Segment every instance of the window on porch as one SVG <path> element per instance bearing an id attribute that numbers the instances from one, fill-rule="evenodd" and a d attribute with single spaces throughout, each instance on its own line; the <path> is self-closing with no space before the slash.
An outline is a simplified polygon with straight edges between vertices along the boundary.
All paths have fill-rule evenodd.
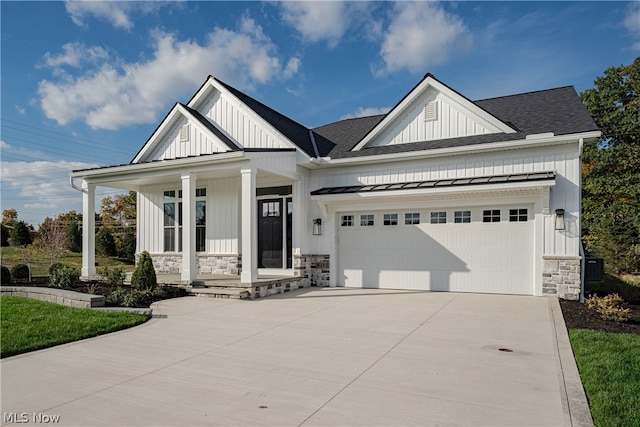
<path id="1" fill-rule="evenodd" d="M 164 252 L 182 252 L 182 235 L 183 231 L 182 226 L 183 222 L 182 213 L 182 190 L 168 190 L 164 192 Z M 196 252 L 202 252 L 206 251 L 206 188 L 198 188 L 196 191 L 196 204 L 195 215 L 196 237 L 195 248 Z"/>

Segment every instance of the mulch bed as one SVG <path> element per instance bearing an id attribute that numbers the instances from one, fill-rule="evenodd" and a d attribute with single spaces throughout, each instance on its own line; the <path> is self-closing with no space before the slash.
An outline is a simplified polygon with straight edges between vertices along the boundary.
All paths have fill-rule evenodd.
<path id="1" fill-rule="evenodd" d="M 569 301 L 560 299 L 560 304 L 567 329 L 587 329 L 615 333 L 627 333 L 640 335 L 640 305 L 628 304 L 624 304 L 624 307 L 630 309 L 629 321 L 625 322 L 618 322 L 602 319 L 597 312 L 576 301 Z"/>

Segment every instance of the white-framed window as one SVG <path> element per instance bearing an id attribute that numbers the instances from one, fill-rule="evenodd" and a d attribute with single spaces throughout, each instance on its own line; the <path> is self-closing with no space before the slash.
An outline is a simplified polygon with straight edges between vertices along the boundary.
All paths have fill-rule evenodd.
<path id="1" fill-rule="evenodd" d="M 471 221 L 471 211 L 467 210 L 463 211 L 455 211 L 454 214 L 454 223 L 470 223 Z"/>
<path id="2" fill-rule="evenodd" d="M 360 217 L 360 226 L 374 226 L 374 215 L 372 214 L 361 214 Z"/>
<path id="3" fill-rule="evenodd" d="M 414 212 L 412 213 L 405 213 L 405 225 L 411 225 L 420 224 L 420 213 Z"/>
<path id="4" fill-rule="evenodd" d="M 447 215 L 446 211 L 435 211 L 430 213 L 430 223 L 433 224 L 442 224 L 446 223 L 447 217 Z"/>
<path id="5" fill-rule="evenodd" d="M 341 226 L 346 227 L 350 227 L 354 226 L 354 216 L 352 215 L 342 215 L 341 218 Z"/>
<path id="6" fill-rule="evenodd" d="M 493 209 L 491 210 L 483 210 L 483 221 L 484 223 L 495 222 L 500 222 L 501 218 L 501 213 L 500 209 Z"/>
<path id="7" fill-rule="evenodd" d="M 164 230 L 164 252 L 182 252 L 183 217 L 182 200 L 182 190 L 165 190 L 163 194 L 164 204 L 164 222 L 163 226 Z M 198 252 L 206 251 L 206 188 L 196 188 L 196 195 L 195 218 L 196 235 L 195 250 Z"/>
<path id="8" fill-rule="evenodd" d="M 522 209 L 510 209 L 509 212 L 509 221 L 512 222 L 526 222 L 528 219 L 528 209 L 524 208 Z"/>
<path id="9" fill-rule="evenodd" d="M 383 214 L 383 225 L 398 225 L 398 214 L 394 213 L 391 213 L 387 214 Z"/>

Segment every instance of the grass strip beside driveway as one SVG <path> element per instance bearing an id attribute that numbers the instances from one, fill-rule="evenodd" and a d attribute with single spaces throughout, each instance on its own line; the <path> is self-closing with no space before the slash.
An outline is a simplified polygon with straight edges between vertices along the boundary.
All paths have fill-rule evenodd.
<path id="1" fill-rule="evenodd" d="M 120 312 L 105 312 L 89 309 L 79 309 L 21 297 L 3 296 L 0 300 L 0 357 L 6 357 L 112 332 L 141 324 L 147 320 L 146 316 L 139 314 Z"/>
<path id="2" fill-rule="evenodd" d="M 588 399 L 595 425 L 599 427 L 610 426 L 640 426 L 640 336 L 631 334 L 619 334 L 581 329 L 576 329 L 569 332 L 570 339 L 580 374 Z"/>

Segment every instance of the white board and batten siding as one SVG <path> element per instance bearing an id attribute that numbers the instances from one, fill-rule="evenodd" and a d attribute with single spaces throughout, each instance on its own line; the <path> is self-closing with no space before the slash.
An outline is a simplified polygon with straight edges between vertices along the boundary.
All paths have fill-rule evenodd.
<path id="1" fill-rule="evenodd" d="M 284 141 L 284 139 L 258 116 L 250 110 L 245 107 L 238 101 L 218 91 L 214 91 L 206 101 L 200 104 L 203 106 L 198 108 L 201 113 L 227 132 L 233 140 L 238 142 L 244 148 L 263 148 L 268 149 L 289 148 L 293 148 L 294 146 Z"/>
<path id="2" fill-rule="evenodd" d="M 200 124 L 183 118 L 175 123 L 165 134 L 150 154 L 144 157 L 148 160 L 160 160 L 182 158 L 192 156 L 197 156 L 230 151 L 230 147 L 220 140 Z"/>
<path id="3" fill-rule="evenodd" d="M 379 146 L 408 143 L 420 141 L 429 141 L 450 138 L 479 135 L 493 132 L 482 119 L 457 102 L 434 89 L 430 87 L 419 97 L 407 106 L 392 123 L 370 142 L 368 146 Z"/>
<path id="4" fill-rule="evenodd" d="M 240 179 L 235 177 L 206 180 L 198 180 L 196 186 L 207 189 L 206 206 L 206 225 L 207 235 L 206 252 L 213 254 L 239 254 L 238 232 L 239 228 L 239 209 Z M 164 191 L 180 189 L 180 183 L 176 181 L 175 185 L 169 184 L 146 186 L 139 191 L 138 204 L 138 218 L 144 218 L 138 230 L 139 251 L 147 251 L 151 253 L 164 253 Z"/>

